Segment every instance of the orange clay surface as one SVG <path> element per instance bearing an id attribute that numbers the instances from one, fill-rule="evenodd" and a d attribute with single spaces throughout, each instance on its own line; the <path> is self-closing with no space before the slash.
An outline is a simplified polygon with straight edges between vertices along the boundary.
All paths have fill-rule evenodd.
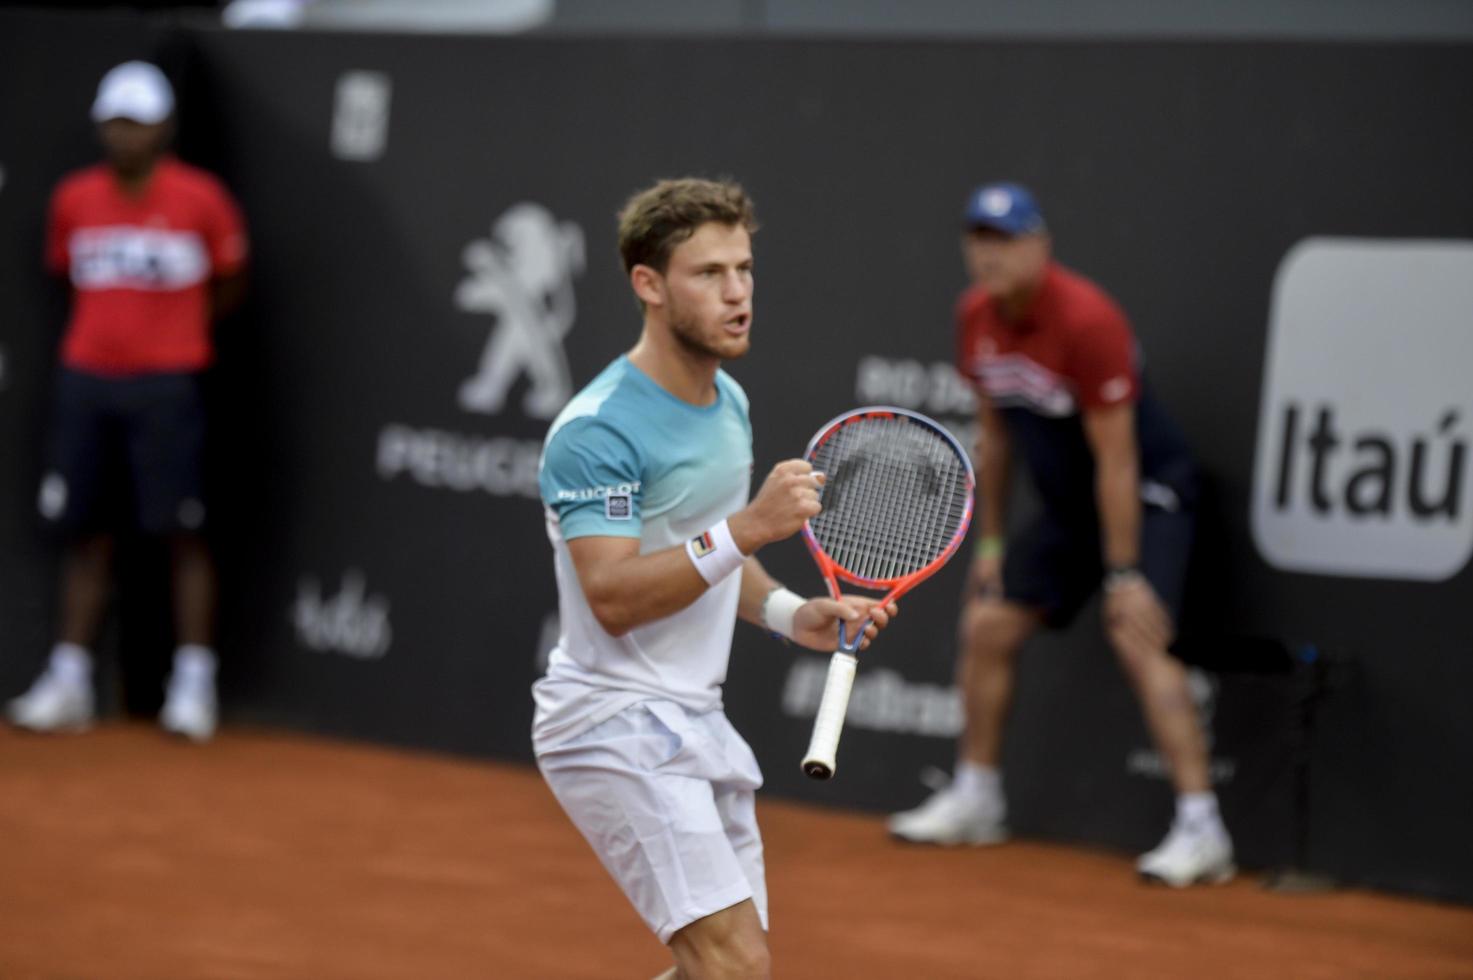
<path id="1" fill-rule="evenodd" d="M 0 727 L 0 978 L 190 978 L 648 978 L 671 964 L 667 952 L 642 926 L 532 769 L 255 731 L 229 730 L 206 748 L 169 741 L 145 724 L 114 724 L 81 736 L 31 737 Z M 775 975 L 798 978 L 1324 978 L 1473 978 L 1473 909 L 1355 891 L 1306 896 L 1268 893 L 1253 879 L 1179 893 L 1137 884 L 1127 857 L 1034 842 L 967 851 L 906 848 L 887 841 L 880 817 L 812 809 L 768 799 L 759 809 L 767 844 Z"/>

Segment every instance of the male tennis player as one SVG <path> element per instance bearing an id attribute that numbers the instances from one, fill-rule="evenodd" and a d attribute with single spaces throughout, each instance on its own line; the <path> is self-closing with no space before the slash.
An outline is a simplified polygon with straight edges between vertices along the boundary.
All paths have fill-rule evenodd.
<path id="1" fill-rule="evenodd" d="M 889 828 L 900 838 L 916 842 L 986 844 L 1004 839 L 1006 806 L 998 768 L 1004 722 L 1012 699 L 1015 656 L 1040 626 L 1063 627 L 1102 585 L 1106 634 L 1142 705 L 1148 726 L 1169 767 L 1177 795 L 1176 817 L 1163 843 L 1138 861 L 1140 875 L 1176 886 L 1225 880 L 1233 874 L 1233 850 L 1209 782 L 1207 749 L 1183 665 L 1169 654 L 1193 530 L 1194 466 L 1180 433 L 1144 388 L 1134 338 L 1123 312 L 1098 286 L 1053 261 L 1045 221 L 1030 192 L 1016 184 L 982 186 L 967 200 L 962 252 L 973 285 L 962 295 L 958 310 L 958 363 L 977 390 L 982 437 L 979 456 L 980 538 L 961 617 L 959 675 L 967 717 L 954 779 L 917 809 L 892 816 Z M 1005 547 L 1003 535 L 1009 468 L 1014 453 L 1023 457 L 1043 504 L 1041 517 Z"/>
<path id="2" fill-rule="evenodd" d="M 861 597 L 803 599 L 777 585 L 754 556 L 762 546 L 791 536 L 818 512 L 822 476 L 800 459 L 778 463 L 748 502 L 752 452 L 747 396 L 720 364 L 748 352 L 753 314 L 753 205 L 736 183 L 683 179 L 662 181 L 632 197 L 619 215 L 619 252 L 644 316 L 641 338 L 570 401 L 549 429 L 541 464 L 540 482 L 559 589 L 562 632 L 544 677 L 536 683 L 533 739 L 539 767 L 560 802 L 644 920 L 674 954 L 676 966 L 668 975 L 695 978 L 768 976 L 766 887 L 753 796 L 762 779 L 755 757 L 723 714 L 721 696 L 737 616 L 812 649 L 833 651 L 839 622 L 872 617 L 871 639 L 896 611 Z"/>
<path id="3" fill-rule="evenodd" d="M 40 513 L 70 541 L 63 574 L 59 634 L 46 667 L 27 692 L 7 705 L 11 722 L 34 731 L 56 732 L 83 729 L 93 721 L 92 648 L 106 607 L 113 545 L 110 531 L 119 499 L 131 499 L 136 523 L 146 532 L 170 539 L 177 644 L 160 723 L 165 730 L 199 741 L 216 731 L 215 654 L 212 644 L 216 573 L 203 534 L 205 519 L 202 462 L 205 423 L 200 376 L 214 358 L 210 321 L 237 303 L 242 293 L 247 243 L 239 207 L 218 179 L 169 155 L 174 99 L 170 83 L 155 65 L 136 61 L 118 65 L 103 77 L 91 110 L 107 161 L 70 174 L 58 185 L 51 199 L 45 256 L 52 272 L 69 277 L 74 303 L 61 347 L 48 466 L 39 494 Z"/>

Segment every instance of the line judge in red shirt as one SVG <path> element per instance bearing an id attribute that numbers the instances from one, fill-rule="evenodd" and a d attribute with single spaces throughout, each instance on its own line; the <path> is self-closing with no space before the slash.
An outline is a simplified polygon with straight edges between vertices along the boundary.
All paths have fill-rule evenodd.
<path id="1" fill-rule="evenodd" d="M 8 703 L 12 723 L 41 732 L 85 730 L 93 720 L 92 652 L 109 591 L 114 526 L 123 500 L 133 503 L 132 518 L 144 532 L 170 538 L 177 646 L 160 720 L 164 729 L 202 742 L 213 736 L 217 721 L 213 632 L 216 578 L 203 533 L 206 517 L 201 471 L 205 424 L 199 376 L 212 363 L 211 320 L 239 302 L 248 244 L 239 208 L 218 179 L 168 154 L 175 96 L 167 79 L 155 65 L 134 61 L 119 65 L 104 75 L 91 110 L 106 160 L 64 177 L 53 193 L 48 216 L 46 260 L 51 272 L 69 277 L 74 299 L 61 347 L 48 461 L 39 496 L 40 514 L 70 541 L 63 568 L 58 637 L 44 670 L 26 693 Z"/>
<path id="2" fill-rule="evenodd" d="M 1054 261 L 1042 214 L 1030 192 L 1015 183 L 979 187 L 965 205 L 963 252 L 971 283 L 958 305 L 958 365 L 977 391 L 981 434 L 978 457 L 980 536 L 961 619 L 958 675 L 967 716 L 954 779 L 918 808 L 890 818 L 891 833 L 910 841 L 949 844 L 991 844 L 1006 838 L 1006 807 L 999 766 L 1004 725 L 1012 697 L 1016 656 L 1028 638 L 1042 627 L 1063 627 L 1101 587 L 1105 633 L 1141 704 L 1149 730 L 1168 764 L 1177 796 L 1176 817 L 1163 843 L 1137 863 L 1141 876 L 1177 886 L 1227 880 L 1233 873 L 1233 850 L 1211 787 L 1206 743 L 1182 663 L 1170 655 L 1193 532 L 1195 469 L 1185 441 L 1144 385 L 1136 342 L 1122 310 L 1099 286 Z M 1010 463 L 1022 459 L 1043 504 L 1039 518 L 1005 543 L 1004 531 Z"/>

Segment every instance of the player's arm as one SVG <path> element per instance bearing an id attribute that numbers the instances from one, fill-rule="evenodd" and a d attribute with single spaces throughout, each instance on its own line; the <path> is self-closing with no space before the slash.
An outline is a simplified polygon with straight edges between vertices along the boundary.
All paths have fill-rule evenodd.
<path id="1" fill-rule="evenodd" d="M 986 395 L 978 385 L 976 389 L 979 442 L 977 449 L 977 474 L 980 493 L 979 508 L 979 530 L 983 539 L 1001 540 L 1004 532 L 1011 471 L 1011 450 L 1008 433 L 1001 417 Z"/>
<path id="2" fill-rule="evenodd" d="M 595 617 L 606 631 L 615 636 L 680 611 L 700 597 L 710 586 L 684 544 L 640 555 L 638 538 L 588 536 L 569 539 L 568 547 L 585 596 Z M 731 546 L 748 558 L 766 544 L 792 536 L 808 518 L 819 513 L 818 490 L 822 479 L 805 460 L 787 460 L 775 466 L 750 504 L 727 519 Z M 743 574 L 744 561 L 731 574 Z"/>
<path id="3" fill-rule="evenodd" d="M 568 540 L 567 546 L 585 596 L 596 619 L 608 634 L 619 636 L 638 626 L 670 615 L 688 606 L 710 587 L 696 570 L 683 545 L 641 555 L 637 538 L 602 536 L 590 536 Z"/>
<path id="4" fill-rule="evenodd" d="M 1105 621 L 1123 641 L 1140 650 L 1160 650 L 1170 642 L 1173 630 L 1170 617 L 1139 568 L 1142 509 L 1139 492 L 1139 455 L 1135 429 L 1135 410 L 1132 402 L 1084 410 L 1083 427 L 1095 459 L 1097 507 L 1100 515 L 1105 565 L 1109 570 L 1105 583 Z"/>
<path id="5" fill-rule="evenodd" d="M 1005 424 L 981 386 L 974 386 L 977 400 L 978 440 L 975 454 L 979 491 L 977 544 L 969 572 L 969 588 L 984 594 L 1000 595 L 1002 591 L 1002 564 L 1007 504 L 1011 483 L 1011 447 Z"/>
<path id="6" fill-rule="evenodd" d="M 1139 490 L 1139 456 L 1135 430 L 1135 412 L 1133 403 L 1120 403 L 1112 405 L 1087 409 L 1082 414 L 1084 431 L 1095 461 L 1095 493 L 1103 537 L 1103 558 L 1108 568 L 1134 568 L 1139 562 L 1140 550 L 1141 508 Z"/>
<path id="7" fill-rule="evenodd" d="M 249 243 L 244 216 L 239 205 L 221 182 L 211 177 L 209 185 L 211 192 L 207 200 L 202 229 L 207 243 L 213 273 L 210 285 L 211 317 L 217 320 L 234 312 L 243 301 L 246 290 L 246 271 Z"/>
<path id="8" fill-rule="evenodd" d="M 795 595 L 770 576 L 757 558 L 753 556 L 746 559 L 741 570 L 742 582 L 738 610 L 739 617 L 763 629 L 786 636 L 803 646 L 816 650 L 831 651 L 838 645 L 837 626 L 839 619 L 852 624 L 868 615 L 872 621 L 866 628 L 861 650 L 886 626 L 897 611 L 895 602 L 881 608 L 873 598 L 845 595 L 838 602 L 826 596 L 807 599 Z"/>
<path id="9" fill-rule="evenodd" d="M 243 267 L 215 277 L 211 280 L 210 293 L 210 311 L 212 319 L 218 319 L 235 311 L 243 302 L 246 290 L 246 274 Z"/>

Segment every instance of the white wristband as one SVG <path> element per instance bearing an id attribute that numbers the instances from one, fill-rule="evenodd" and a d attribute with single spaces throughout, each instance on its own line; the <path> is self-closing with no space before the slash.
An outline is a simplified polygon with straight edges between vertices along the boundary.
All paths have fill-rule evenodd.
<path id="1" fill-rule="evenodd" d="M 726 519 L 686 542 L 686 551 L 693 565 L 709 585 L 715 585 L 742 566 L 747 556 L 743 555 L 731 536 Z"/>
<path id="2" fill-rule="evenodd" d="M 760 616 L 764 626 L 770 631 L 791 640 L 794 634 L 793 626 L 795 613 L 807 600 L 784 587 L 778 586 L 768 592 L 764 599 L 761 607 Z"/>

